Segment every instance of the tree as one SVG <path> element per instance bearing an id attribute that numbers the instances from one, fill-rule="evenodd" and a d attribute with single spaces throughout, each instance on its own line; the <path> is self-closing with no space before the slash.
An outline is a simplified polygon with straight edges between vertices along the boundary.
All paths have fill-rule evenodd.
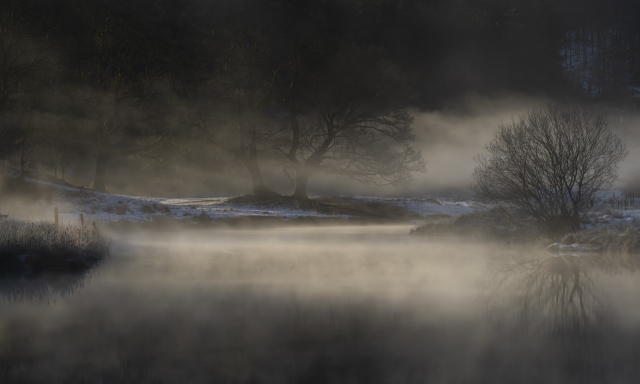
<path id="1" fill-rule="evenodd" d="M 182 115 L 180 133 L 172 138 L 171 148 L 181 154 L 185 160 L 214 172 L 232 168 L 237 171 L 238 166 L 247 170 L 251 179 L 253 193 L 273 194 L 266 184 L 259 164 L 265 152 L 266 137 L 270 136 L 269 131 L 274 125 L 264 111 L 272 101 L 272 90 L 280 62 L 273 59 L 273 51 L 280 47 L 281 42 L 274 38 L 274 25 L 269 9 L 258 1 L 244 0 L 225 4 L 214 3 L 203 6 L 199 3 L 196 8 L 198 16 L 190 19 L 190 38 L 182 56 L 190 58 L 180 63 L 180 69 L 174 79 L 177 86 L 175 92 L 181 104 Z"/>
<path id="2" fill-rule="evenodd" d="M 627 151 L 622 141 L 610 128 L 606 116 L 580 107 L 563 107 L 549 104 L 546 108 L 533 109 L 509 124 L 501 125 L 493 140 L 487 146 L 488 153 L 478 156 L 476 160 L 478 164 L 473 175 L 476 182 L 475 190 L 479 197 L 497 205 L 509 214 L 515 210 L 525 213 L 524 218 L 518 220 L 520 224 L 536 227 L 551 236 L 559 235 L 579 228 L 580 220 L 587 211 L 594 196 L 599 191 L 608 188 L 617 177 L 617 164 L 626 157 Z"/>
<path id="3" fill-rule="evenodd" d="M 21 142 L 22 153 L 24 154 L 25 144 L 25 131 L 20 129 L 19 118 L 23 120 L 26 113 L 24 99 L 33 97 L 33 93 L 37 91 L 42 85 L 50 80 L 55 67 L 54 62 L 51 35 L 58 18 L 58 11 L 49 4 L 25 0 L 8 0 L 0 3 L 0 138 L 3 142 L 0 148 L 0 158 L 4 158 L 9 152 L 17 148 L 9 143 Z M 15 140 L 17 135 L 22 139 Z"/>
<path id="4" fill-rule="evenodd" d="M 54 178 L 60 176 L 61 180 L 65 182 L 67 167 L 77 160 L 92 156 L 92 148 L 87 144 L 94 133 L 86 129 L 84 103 L 76 99 L 77 95 L 73 92 L 64 92 L 63 88 L 51 89 L 51 92 L 41 94 L 40 111 L 43 115 L 39 120 L 44 123 L 38 127 L 39 139 L 41 143 L 40 150 L 44 152 L 40 157 L 52 168 Z"/>
<path id="5" fill-rule="evenodd" d="M 95 154 L 95 171 L 91 188 L 105 191 L 107 164 L 110 159 L 139 155 L 158 146 L 170 132 L 166 117 L 171 112 L 168 101 L 168 84 L 178 42 L 173 35 L 180 26 L 170 20 L 180 16 L 179 2 L 170 0 L 165 2 L 110 0 L 74 1 L 65 14 L 67 19 L 62 27 L 65 44 L 66 71 L 62 76 L 64 85 L 78 93 L 75 97 L 81 101 L 83 126 L 92 133 L 86 136 Z"/>
<path id="6" fill-rule="evenodd" d="M 583 6 L 584 2 L 573 0 L 556 1 L 555 5 L 557 16 L 561 20 L 562 29 L 560 52 L 565 53 L 563 66 L 567 74 L 574 82 L 577 89 L 594 98 L 618 100 L 635 96 L 640 85 L 640 41 L 638 37 L 640 30 L 640 5 L 637 1 L 629 0 L 610 1 L 606 0 L 595 0 L 590 2 L 588 7 Z"/>
<path id="7" fill-rule="evenodd" d="M 50 33 L 55 23 L 55 17 L 42 15 L 43 12 L 52 11 L 42 5 L 24 0 L 3 1 L 0 6 L 0 107 L 5 107 L 16 94 L 25 92 L 43 81 L 41 72 L 48 66 L 51 53 Z"/>
<path id="8" fill-rule="evenodd" d="M 265 27 L 261 26 L 248 27 L 239 22 L 234 28 L 224 25 L 214 31 L 218 36 L 216 41 L 220 54 L 216 61 L 216 72 L 214 76 L 220 98 L 218 102 L 219 112 L 225 116 L 226 124 L 216 127 L 216 133 L 207 135 L 217 148 L 228 152 L 248 170 L 252 181 L 253 193 L 274 193 L 266 186 L 259 164 L 260 143 L 264 141 L 263 135 L 268 134 L 269 123 L 263 112 L 271 97 L 273 86 L 278 69 L 278 63 L 270 62 L 270 52 L 276 43 L 267 38 L 268 34 L 264 32 Z"/>
<path id="9" fill-rule="evenodd" d="M 287 164 L 284 169 L 295 171 L 295 190 L 293 196 L 306 199 L 308 179 L 315 173 L 323 172 L 367 183 L 382 185 L 402 185 L 411 181 L 413 172 L 423 171 L 425 165 L 420 152 L 413 149 L 410 145 L 414 138 L 411 127 L 413 119 L 405 108 L 411 93 L 399 71 L 387 58 L 383 50 L 375 47 L 362 48 L 349 44 L 332 57 L 326 66 L 315 71 L 302 80 L 300 74 L 292 83 L 301 82 L 299 93 L 291 91 L 285 101 L 291 115 L 291 136 L 286 145 L 278 148 Z"/>

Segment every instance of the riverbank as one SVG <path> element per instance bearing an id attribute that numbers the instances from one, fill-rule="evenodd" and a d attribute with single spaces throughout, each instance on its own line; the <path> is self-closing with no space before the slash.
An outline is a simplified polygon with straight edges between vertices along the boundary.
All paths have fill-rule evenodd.
<path id="1" fill-rule="evenodd" d="M 12 218 L 53 221 L 53 208 L 58 207 L 60 221 L 72 223 L 86 222 L 114 226 L 139 226 L 152 227 L 170 225 L 226 226 L 296 224 L 317 224 L 418 223 L 433 215 L 455 216 L 485 209 L 483 205 L 471 200 L 426 197 L 412 198 L 394 198 L 351 196 L 318 196 L 305 200 L 286 196 L 253 194 L 225 197 L 164 198 L 118 195 L 70 185 L 36 174 L 29 174 L 23 179 L 14 174 L 5 176 L 2 191 L 6 197 L 1 210 Z"/>

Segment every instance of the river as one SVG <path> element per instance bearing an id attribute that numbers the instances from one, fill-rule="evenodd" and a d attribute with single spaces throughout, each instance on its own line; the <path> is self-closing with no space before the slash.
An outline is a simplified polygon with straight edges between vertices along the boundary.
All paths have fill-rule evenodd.
<path id="1" fill-rule="evenodd" d="M 45 276 L 37 280 L 17 279 L 0 283 L 0 383 L 66 382 L 117 383 L 522 383 L 640 383 L 640 278 L 624 257 L 566 256 L 556 257 L 534 247 L 518 247 L 449 238 L 429 239 L 408 236 L 409 226 L 338 226 L 290 228 L 221 230 L 177 233 L 132 233 L 116 235 L 111 258 L 87 274 L 70 276 Z"/>

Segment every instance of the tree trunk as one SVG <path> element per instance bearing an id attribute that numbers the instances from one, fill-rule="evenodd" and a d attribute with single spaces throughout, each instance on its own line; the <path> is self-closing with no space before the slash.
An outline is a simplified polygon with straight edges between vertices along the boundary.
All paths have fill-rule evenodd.
<path id="1" fill-rule="evenodd" d="M 106 175 L 106 167 L 109 156 L 105 153 L 99 152 L 97 157 L 96 164 L 95 172 L 93 182 L 90 188 L 103 192 L 106 191 L 105 183 Z"/>
<path id="2" fill-rule="evenodd" d="M 265 184 L 262 177 L 261 172 L 257 170 L 250 169 L 253 187 L 253 193 L 268 193 L 272 192 Z"/>
<path id="3" fill-rule="evenodd" d="M 545 231 L 547 236 L 552 239 L 560 239 L 568 233 L 578 231 L 580 228 L 580 224 L 579 217 L 571 215 L 557 215 L 548 218 L 543 224 L 543 227 Z"/>
<path id="4" fill-rule="evenodd" d="M 20 161 L 20 176 L 24 176 L 25 167 L 26 159 L 25 149 L 26 143 L 26 134 L 23 134 L 22 143 L 21 142 Z"/>
<path id="5" fill-rule="evenodd" d="M 23 177 L 24 175 L 25 169 L 25 165 L 26 161 L 22 155 L 21 154 L 20 165 L 20 176 Z"/>
<path id="6" fill-rule="evenodd" d="M 296 170 L 296 184 L 294 192 L 292 196 L 293 197 L 301 199 L 308 199 L 307 191 L 308 181 L 311 175 L 309 171 L 303 167 L 301 167 Z"/>
<path id="7" fill-rule="evenodd" d="M 253 127 L 250 134 L 249 151 L 248 157 L 245 155 L 241 160 L 247 168 L 250 173 L 252 181 L 253 187 L 253 193 L 262 193 L 273 194 L 274 192 L 267 187 L 265 183 L 259 166 L 257 154 L 257 140 L 255 131 L 255 127 Z"/>
<path id="8" fill-rule="evenodd" d="M 246 159 L 243 163 L 247 168 L 251 176 L 253 188 L 253 193 L 273 193 L 266 185 L 263 178 L 261 171 L 257 162 L 255 159 Z"/>
<path id="9" fill-rule="evenodd" d="M 298 165 L 299 163 L 296 157 L 297 152 L 299 147 L 300 135 L 300 127 L 299 123 L 298 116 L 291 104 L 289 108 L 290 110 L 292 126 L 292 137 L 291 146 L 288 153 L 286 157 L 292 165 Z"/>

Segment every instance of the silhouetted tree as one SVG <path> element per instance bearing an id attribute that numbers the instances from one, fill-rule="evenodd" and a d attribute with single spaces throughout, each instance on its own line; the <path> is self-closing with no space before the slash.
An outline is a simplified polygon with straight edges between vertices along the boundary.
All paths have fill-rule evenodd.
<path id="1" fill-rule="evenodd" d="M 507 212 L 512 208 L 526 213 L 530 220 L 521 224 L 534 226 L 552 236 L 579 229 L 581 217 L 588 211 L 590 202 L 596 193 L 609 187 L 617 176 L 617 165 L 627 154 L 624 142 L 610 129 L 606 116 L 589 110 L 575 107 L 568 108 L 550 105 L 545 108 L 532 109 L 520 118 L 500 127 L 494 138 L 487 146 L 488 153 L 477 157 L 478 164 L 473 175 L 477 183 L 475 187 L 478 197 L 501 207 Z"/>
<path id="2" fill-rule="evenodd" d="M 217 147 L 228 152 L 245 166 L 250 173 L 254 193 L 272 193 L 265 183 L 259 164 L 260 148 L 264 142 L 263 138 L 271 124 L 264 115 L 265 108 L 271 101 L 272 92 L 279 63 L 270 61 L 270 54 L 277 43 L 267 38 L 268 34 L 261 31 L 267 26 L 257 26 L 237 25 L 233 27 L 226 25 L 217 31 L 219 36 L 217 42 L 221 53 L 216 63 L 217 72 L 215 76 L 221 98 L 217 104 L 227 123 L 216 128 L 218 132 L 210 137 Z"/>
<path id="3" fill-rule="evenodd" d="M 156 8 L 139 9 L 140 4 L 121 1 L 108 2 L 92 1 L 79 4 L 75 21 L 78 25 L 69 32 L 73 38 L 69 41 L 70 75 L 76 74 L 76 88 L 84 102 L 85 121 L 93 127 L 93 140 L 96 156 L 95 171 L 91 188 L 105 191 L 106 172 L 109 159 L 138 154 L 159 144 L 168 129 L 161 118 L 168 110 L 160 88 L 169 71 L 165 64 L 171 52 L 170 45 L 163 29 L 155 28 L 157 19 L 145 12 Z"/>
<path id="4" fill-rule="evenodd" d="M 376 48 L 360 48 L 354 45 L 348 45 L 331 59 L 326 67 L 314 72 L 305 79 L 307 89 L 302 91 L 305 95 L 288 100 L 291 116 L 291 138 L 286 147 L 279 149 L 288 164 L 284 169 L 294 171 L 296 187 L 293 196 L 306 199 L 308 179 L 315 173 L 322 172 L 357 180 L 366 183 L 401 185 L 410 181 L 413 173 L 424 170 L 424 163 L 420 153 L 409 146 L 414 138 L 411 128 L 413 118 L 405 108 L 411 91 L 398 69 L 386 57 L 382 49 Z"/>
<path id="5" fill-rule="evenodd" d="M 25 114 L 29 113 L 26 107 L 31 104 L 23 100 L 34 98 L 32 94 L 50 80 L 55 70 L 55 59 L 52 44 L 51 36 L 57 20 L 57 13 L 49 4 L 26 0 L 9 0 L 0 2 L 0 137 L 3 141 L 2 150 L 0 157 L 4 158 L 8 151 L 17 149 L 14 144 L 21 143 L 19 147 L 23 154 L 27 146 L 26 132 L 18 120 L 24 122 Z"/>

